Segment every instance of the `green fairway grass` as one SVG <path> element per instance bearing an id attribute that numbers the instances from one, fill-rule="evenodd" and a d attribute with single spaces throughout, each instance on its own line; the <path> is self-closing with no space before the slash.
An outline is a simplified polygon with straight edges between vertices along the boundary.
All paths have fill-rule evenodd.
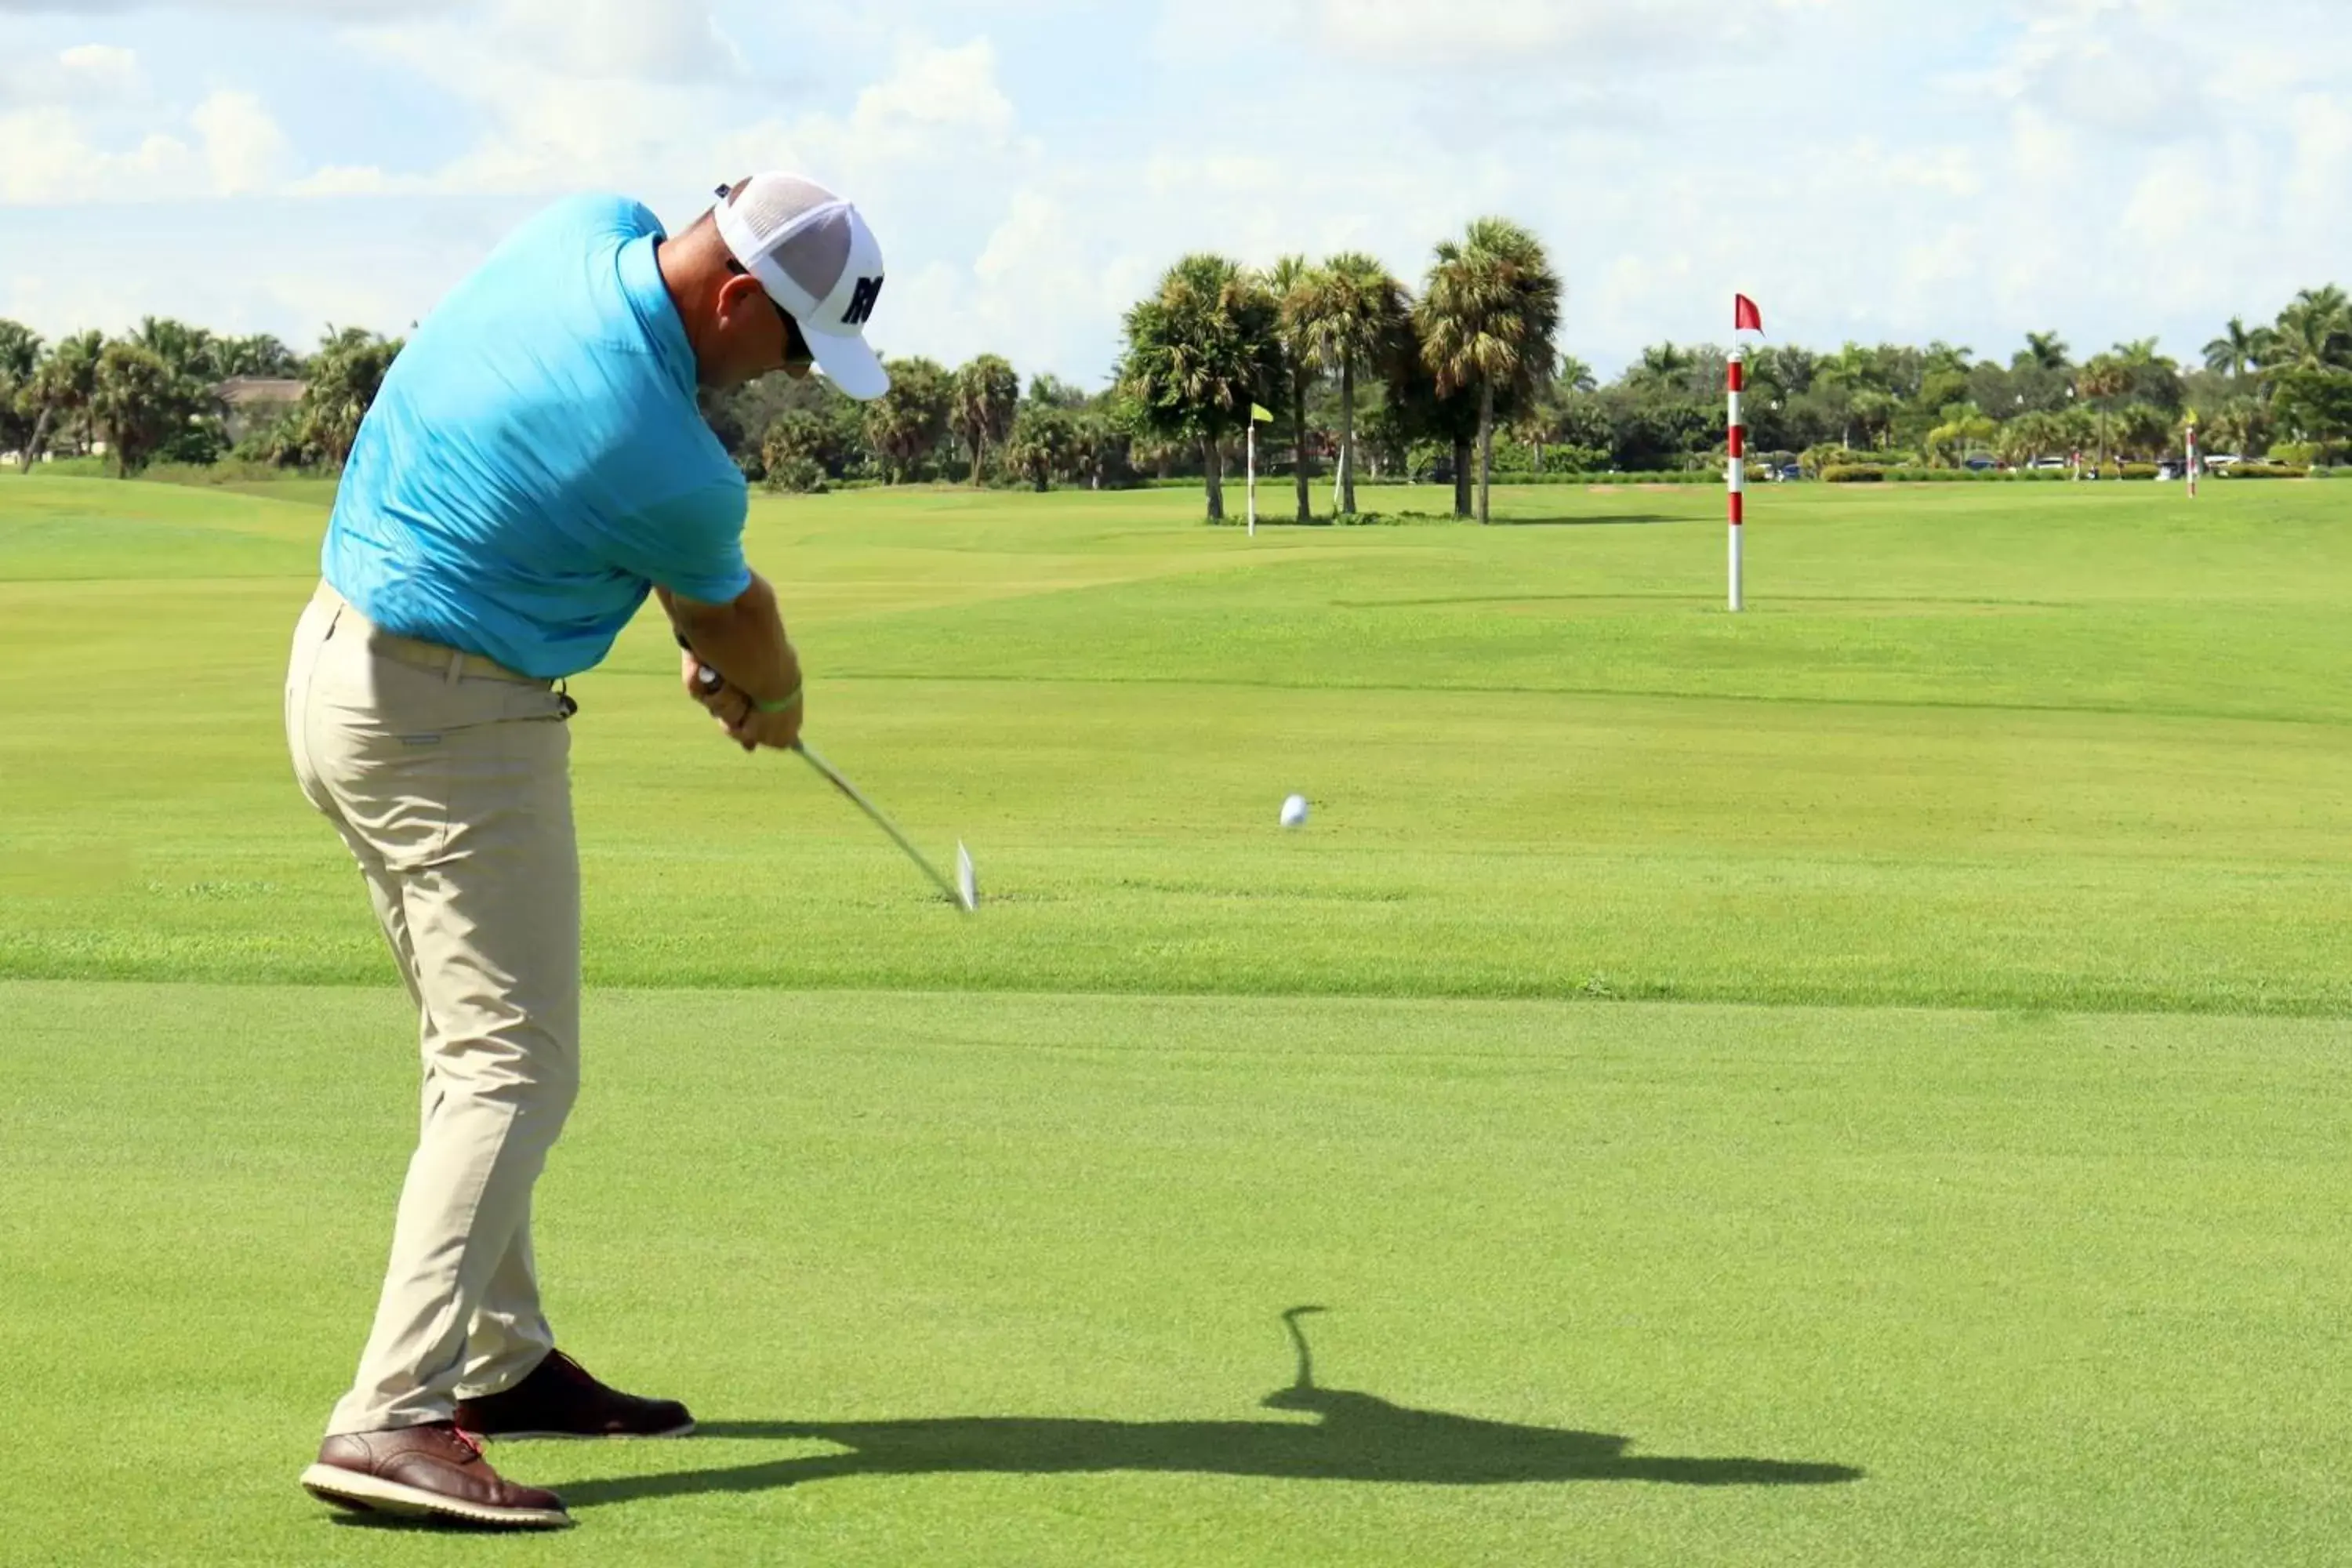
<path id="1" fill-rule="evenodd" d="M 991 904 L 985 921 L 960 924 L 874 830 L 789 760 L 728 750 L 676 690 L 675 653 L 643 619 L 604 668 L 573 683 L 593 984 L 1565 996 L 2338 1014 L 2352 1004 L 2340 925 L 2352 845 L 2351 545 L 2328 484 L 2247 484 L 2190 502 L 2154 485 L 1771 489 L 1757 503 L 1748 615 L 1723 613 L 1720 498 L 1704 490 L 1504 490 L 1508 526 L 1208 529 L 1192 493 L 867 492 L 759 504 L 751 545 L 781 584 L 812 672 L 810 736 L 938 855 L 969 841 Z M 383 963 L 352 871 L 289 782 L 278 711 L 285 644 L 314 575 L 323 503 L 84 479 L 0 484 L 0 975 L 366 983 Z M 1306 833 L 1278 832 L 1276 807 L 1295 789 L 1317 805 Z"/>
<path id="2" fill-rule="evenodd" d="M 535 1207 L 550 1307 L 566 1347 L 623 1386 L 688 1399 L 704 1429 L 677 1444 L 502 1446 L 508 1474 L 563 1491 L 581 1528 L 527 1541 L 341 1523 L 294 1487 L 364 1337 L 415 1116 L 414 1026 L 345 853 L 295 791 L 279 730 L 281 669 L 331 499 L 318 484 L 229 490 L 0 475 L 0 1360 L 21 1389 L 0 1460 L 0 1562 L 792 1563 L 2322 1564 L 2352 1538 L 2352 1365 L 2337 1345 L 2352 1287 L 2352 976 L 2344 939 L 2352 845 L 2352 545 L 2331 483 L 2095 486 L 1772 487 L 1751 498 L 1748 615 L 1724 613 L 1722 497 L 1708 489 L 1498 489 L 1496 525 L 1206 528 L 1196 491 L 1029 495 L 916 489 L 754 501 L 751 553 L 778 583 L 811 673 L 810 737 L 939 857 L 971 844 L 984 901 L 967 921 L 804 766 L 728 748 L 677 689 L 677 657 L 653 617 L 572 689 L 590 980 L 584 1092 Z M 1444 492 L 1366 489 L 1383 513 L 1442 510 Z M 1290 791 L 1315 802 L 1303 832 L 1276 826 Z"/>
<path id="3" fill-rule="evenodd" d="M 357 1351 L 410 1131 L 406 1019 L 392 991 L 20 983 L 0 988 L 12 1090 L 0 1349 L 14 1374 L 10 1544 L 46 1543 L 24 1561 L 408 1563 L 499 1561 L 1093 1563 L 2317 1563 L 2336 1561 L 2352 1518 L 2339 1321 L 2352 1282 L 2352 1226 L 2342 1195 L 2352 1044 L 2346 1023 L 1523 1003 L 604 991 L 591 1008 L 588 1090 L 536 1205 L 550 1307 L 569 1345 L 609 1376 L 689 1399 L 705 1435 L 677 1444 L 499 1446 L 507 1472 L 564 1490 L 581 1528 L 531 1543 L 338 1525 L 291 1484 Z M 1308 1304 L 1314 1391 L 1301 1394 L 1281 1313 Z"/>

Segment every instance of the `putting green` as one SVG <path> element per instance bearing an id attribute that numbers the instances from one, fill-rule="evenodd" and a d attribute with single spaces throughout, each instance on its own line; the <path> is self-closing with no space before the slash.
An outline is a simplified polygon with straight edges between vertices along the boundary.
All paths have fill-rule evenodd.
<path id="1" fill-rule="evenodd" d="M 689 1399 L 705 1435 L 677 1445 L 506 1447 L 509 1473 L 565 1491 L 582 1528 L 530 1543 L 338 1523 L 293 1487 L 364 1332 L 414 1114 L 411 1026 L 341 851 L 294 793 L 277 731 L 283 647 L 311 578 L 322 500 L 73 479 L 0 482 L 0 1355 L 22 1386 L 6 1552 L 40 1561 L 438 1563 L 513 1551 L 584 1563 L 2331 1563 L 2352 1527 L 2351 1365 L 2334 1347 L 2352 1275 L 2343 1186 L 2352 1012 L 2341 934 L 2352 739 L 2341 624 L 2352 559 L 2326 485 L 2214 486 L 2195 507 L 2155 486 L 1769 490 L 1756 500 L 1748 616 L 1720 613 L 1720 499 L 1703 491 L 1498 491 L 1510 527 L 1207 530 L 1190 493 L 1009 497 L 923 490 L 760 503 L 751 547 L 782 587 L 814 672 L 812 736 L 924 843 L 978 854 L 985 908 L 965 921 L 806 770 L 729 751 L 686 705 L 655 626 L 573 688 L 592 987 L 586 1090 L 538 1205 L 550 1305 L 568 1346 L 618 1383 Z M 1307 831 L 1274 825 L 1291 789 L 1317 802 Z"/>

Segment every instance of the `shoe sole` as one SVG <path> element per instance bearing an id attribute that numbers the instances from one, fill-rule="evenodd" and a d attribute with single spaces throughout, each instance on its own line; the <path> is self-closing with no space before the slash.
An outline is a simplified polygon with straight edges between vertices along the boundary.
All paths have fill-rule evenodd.
<path id="1" fill-rule="evenodd" d="M 360 1512 L 378 1511 L 406 1517 L 451 1519 L 476 1524 L 520 1529 L 551 1529 L 570 1527 L 574 1522 L 566 1510 L 509 1508 L 473 1503 L 333 1466 L 315 1462 L 301 1475 L 300 1485 L 314 1497 L 331 1505 Z"/>
<path id="2" fill-rule="evenodd" d="M 530 1430 L 492 1433 L 468 1432 L 469 1436 L 487 1441 L 537 1440 L 655 1440 L 678 1438 L 691 1435 L 696 1429 L 696 1422 L 689 1420 L 676 1427 L 656 1432 L 635 1433 L 586 1433 L 552 1430 Z"/>

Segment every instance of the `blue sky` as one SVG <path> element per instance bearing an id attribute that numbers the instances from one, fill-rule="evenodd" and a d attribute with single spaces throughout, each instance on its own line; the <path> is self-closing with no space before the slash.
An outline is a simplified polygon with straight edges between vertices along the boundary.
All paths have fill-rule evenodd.
<path id="1" fill-rule="evenodd" d="M 892 284 L 870 331 L 885 351 L 958 361 L 982 350 L 1093 384 L 1116 355 L 1118 313 L 1181 251 L 1207 247 L 1261 263 L 1286 252 L 1366 248 L 1415 282 L 1436 239 L 1486 211 L 1519 218 L 1549 244 L 1569 288 L 1564 347 L 1610 371 L 1651 341 L 1724 338 L 1734 289 L 1756 295 L 1780 342 L 1943 338 L 2004 356 L 2027 330 L 2057 329 L 2082 351 L 2149 332 L 2189 357 L 2233 313 L 2266 318 L 2299 287 L 2352 279 L 2351 5 L 2337 0 L 2247 0 L 2223 10 L 2159 0 L 1924 3 L 1907 0 L 1199 0 L 1093 5 L 1043 0 L 737 4 L 635 0 L 226 0 L 176 4 L 0 2 L 0 310 L 49 333 L 164 313 L 308 343 L 330 322 L 404 331 L 524 215 L 565 190 L 622 189 L 683 223 L 716 181 L 767 165 L 805 170 L 858 199 L 885 243 Z"/>

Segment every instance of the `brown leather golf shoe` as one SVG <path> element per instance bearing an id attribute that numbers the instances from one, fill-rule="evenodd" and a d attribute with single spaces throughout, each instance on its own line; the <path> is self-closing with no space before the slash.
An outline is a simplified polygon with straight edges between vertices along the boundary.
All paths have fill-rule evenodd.
<path id="1" fill-rule="evenodd" d="M 551 1491 L 518 1486 L 502 1479 L 483 1457 L 478 1444 L 446 1421 L 389 1430 L 328 1436 L 316 1461 L 300 1477 L 303 1487 L 320 1500 L 349 1510 L 458 1521 L 478 1525 L 514 1528 L 562 1528 L 572 1522 L 560 1498 Z"/>
<path id="2" fill-rule="evenodd" d="M 552 1351 L 516 1385 L 499 1394 L 457 1403 L 455 1421 L 463 1431 L 487 1437 L 511 1438 L 602 1437 L 669 1437 L 688 1435 L 695 1422 L 682 1403 L 629 1395 L 604 1385 L 562 1351 Z"/>

